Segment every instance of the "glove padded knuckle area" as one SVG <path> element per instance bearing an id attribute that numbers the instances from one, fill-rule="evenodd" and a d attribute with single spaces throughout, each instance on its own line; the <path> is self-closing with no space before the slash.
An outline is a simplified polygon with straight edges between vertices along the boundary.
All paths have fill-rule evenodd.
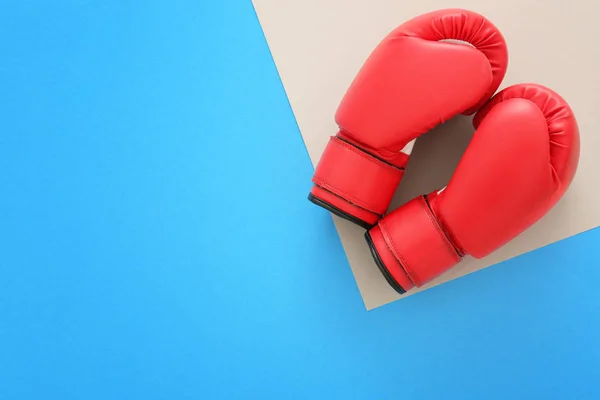
<path id="1" fill-rule="evenodd" d="M 432 41 L 439 41 L 453 39 L 469 43 L 476 49 L 483 53 L 488 60 L 492 71 L 492 79 L 488 91 L 478 104 L 464 114 L 472 114 L 484 104 L 497 90 L 505 75 L 508 65 L 508 52 L 506 42 L 502 34 L 494 24 L 483 16 L 473 11 L 462 9 L 443 9 L 419 16 L 398 27 L 391 34 L 395 36 L 410 36 Z"/>
<path id="2" fill-rule="evenodd" d="M 572 110 L 566 101 L 557 93 L 543 85 L 528 83 L 514 85 L 504 89 L 494 96 L 474 117 L 473 124 L 477 128 L 489 112 L 496 106 L 505 101 L 515 99 L 525 99 L 536 105 L 543 114 L 546 120 L 548 132 L 550 159 L 551 164 L 557 179 L 561 182 L 564 189 L 568 187 L 573 178 L 577 168 L 580 154 L 580 140 L 578 124 Z"/>

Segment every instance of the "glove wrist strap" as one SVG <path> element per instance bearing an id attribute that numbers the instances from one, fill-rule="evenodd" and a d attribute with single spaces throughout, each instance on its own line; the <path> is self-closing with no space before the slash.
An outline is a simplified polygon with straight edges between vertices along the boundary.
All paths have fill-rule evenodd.
<path id="1" fill-rule="evenodd" d="M 425 198 L 421 196 L 412 200 L 389 214 L 379 222 L 376 228 L 380 230 L 384 243 L 380 242 L 376 244 L 378 252 L 386 251 L 391 253 L 402 269 L 415 286 L 421 286 L 438 276 L 460 261 L 460 256 L 442 229 L 435 215 L 430 208 Z M 384 245 L 387 249 L 381 249 Z"/>
<path id="2" fill-rule="evenodd" d="M 316 168 L 312 181 L 318 186 L 363 209 L 382 216 L 387 210 L 397 187 L 404 173 L 404 169 L 392 166 L 344 140 L 336 136 L 331 138 Z"/>

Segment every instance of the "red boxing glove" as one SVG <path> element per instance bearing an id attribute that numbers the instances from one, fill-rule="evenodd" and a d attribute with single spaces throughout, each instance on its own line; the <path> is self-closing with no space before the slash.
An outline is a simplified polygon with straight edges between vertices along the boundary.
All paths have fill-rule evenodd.
<path id="1" fill-rule="evenodd" d="M 505 74 L 508 61 L 506 45 L 503 37 L 494 25 L 482 16 L 470 11 L 458 9 L 447 9 L 424 14 L 405 23 L 394 30 L 384 39 L 367 59 L 342 100 L 335 117 L 340 130 L 329 142 L 317 166 L 312 180 L 314 184 L 308 199 L 340 216 L 367 228 L 371 227 L 384 215 L 403 175 L 414 139 L 441 123 L 460 113 L 471 114 L 484 104 L 497 89 Z M 469 42 L 472 46 L 442 41 L 448 39 Z"/>
<path id="2" fill-rule="evenodd" d="M 558 94 L 540 85 L 522 84 L 507 88 L 492 98 L 475 116 L 474 125 L 477 129 L 449 184 L 444 190 L 414 199 L 387 215 L 372 229 L 365 234 L 376 262 L 391 286 L 401 293 L 415 286 L 421 286 L 457 264 L 466 253 L 476 258 L 484 257 L 522 232 L 548 212 L 564 194 L 573 179 L 578 163 L 580 146 L 577 122 L 569 106 Z"/>

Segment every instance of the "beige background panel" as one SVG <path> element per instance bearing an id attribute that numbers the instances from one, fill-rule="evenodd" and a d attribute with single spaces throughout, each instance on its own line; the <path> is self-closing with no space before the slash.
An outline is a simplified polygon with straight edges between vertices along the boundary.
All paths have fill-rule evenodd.
<path id="1" fill-rule="evenodd" d="M 599 127 L 600 79 L 597 70 L 600 63 L 600 25 L 597 20 L 600 10 L 600 3 L 588 0 L 468 0 L 458 1 L 436 0 L 408 1 L 388 0 L 252 0 L 259 18 L 312 162 L 316 165 L 330 135 L 337 133 L 333 117 L 339 102 L 354 76 L 371 51 L 387 33 L 404 21 L 422 13 L 442 8 L 457 7 L 470 9 L 486 16 L 501 30 L 507 41 L 509 50 L 509 70 L 501 88 L 517 83 L 534 82 L 548 86 L 560 93 L 571 105 L 577 117 L 581 131 L 582 149 L 578 172 L 570 189 L 558 205 L 538 223 L 492 255 L 480 260 L 467 258 L 453 269 L 413 294 L 600 225 L 600 193 L 595 182 L 600 166 L 600 138 L 597 132 Z M 405 176 L 392 204 L 393 208 L 415 196 L 444 186 L 448 181 L 473 132 L 469 117 L 459 116 L 418 139 Z M 400 298 L 387 284 L 375 266 L 363 238 L 364 230 L 334 216 L 335 223 L 366 307 L 371 309 Z"/>

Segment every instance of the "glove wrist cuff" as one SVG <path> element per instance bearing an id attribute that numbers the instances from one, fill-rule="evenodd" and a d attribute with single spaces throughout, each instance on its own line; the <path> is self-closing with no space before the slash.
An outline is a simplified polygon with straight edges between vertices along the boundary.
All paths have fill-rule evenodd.
<path id="1" fill-rule="evenodd" d="M 331 138 L 317 166 L 312 180 L 314 184 L 340 198 L 345 202 L 361 208 L 377 216 L 374 222 L 385 214 L 404 172 L 403 168 L 396 167 L 377 158 L 345 140 L 336 136 Z"/>
<path id="2" fill-rule="evenodd" d="M 377 226 L 368 232 L 372 252 L 384 274 L 388 273 L 405 291 L 414 286 L 420 286 L 435 278 L 460 261 L 461 257 L 444 232 L 424 197 L 420 196 L 397 209 L 378 222 Z"/>

